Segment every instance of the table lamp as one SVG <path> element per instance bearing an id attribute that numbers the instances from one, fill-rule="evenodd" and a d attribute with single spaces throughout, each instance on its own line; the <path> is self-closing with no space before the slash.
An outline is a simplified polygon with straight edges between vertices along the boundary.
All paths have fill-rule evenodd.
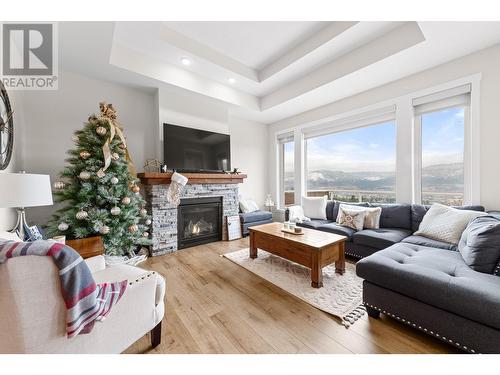
<path id="1" fill-rule="evenodd" d="M 29 229 L 26 219 L 25 212 L 25 207 L 32 207 L 49 205 L 53 204 L 50 180 L 50 175 L 34 174 L 30 174 L 23 172 L 17 173 L 0 173 L 0 208 L 17 208 L 18 216 L 16 226 L 10 231 L 18 234 L 21 240 L 25 240 Z"/>

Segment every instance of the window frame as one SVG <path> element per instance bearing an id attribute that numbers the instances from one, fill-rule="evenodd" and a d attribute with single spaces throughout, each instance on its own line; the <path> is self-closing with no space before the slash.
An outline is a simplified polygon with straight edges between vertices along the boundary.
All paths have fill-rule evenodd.
<path id="1" fill-rule="evenodd" d="M 320 132 L 316 131 L 308 132 L 304 139 L 304 193 L 306 197 L 309 191 L 308 180 L 308 174 L 307 141 L 311 139 L 350 131 L 360 129 L 386 124 L 391 122 L 394 127 L 394 139 L 395 143 L 394 156 L 394 176 L 395 180 L 394 187 L 394 196 L 397 201 L 397 155 L 398 151 L 397 138 L 397 123 L 395 113 L 395 111 L 388 111 L 387 114 L 385 110 L 374 116 L 369 116 L 366 118 L 361 120 L 357 119 L 343 123 L 342 126 L 330 127 L 323 128 Z"/>
<path id="2" fill-rule="evenodd" d="M 284 133 L 277 136 L 278 156 L 278 177 L 279 195 L 277 201 L 279 208 L 285 208 L 285 193 L 284 189 L 285 183 L 284 179 L 285 177 L 285 145 L 291 142 L 295 142 L 293 133 Z M 294 162 L 294 171 L 295 169 L 295 160 Z"/>
<path id="3" fill-rule="evenodd" d="M 423 165 L 422 160 L 423 155 L 422 150 L 422 116 L 426 114 L 437 112 L 453 108 L 464 108 L 464 138 L 463 161 L 463 205 L 472 204 L 473 200 L 470 183 L 472 178 L 471 169 L 472 148 L 471 143 L 472 131 L 471 127 L 472 123 L 471 113 L 472 95 L 470 86 L 466 94 L 459 95 L 452 94 L 461 88 L 450 89 L 450 96 L 440 97 L 433 101 L 428 101 L 425 103 L 418 106 L 413 106 L 414 117 L 413 120 L 413 140 L 412 164 L 413 178 L 412 201 L 415 204 L 422 204 L 422 169 Z M 466 99 L 460 98 L 463 95 L 468 97 Z M 424 109 L 418 110 L 419 106 Z"/>

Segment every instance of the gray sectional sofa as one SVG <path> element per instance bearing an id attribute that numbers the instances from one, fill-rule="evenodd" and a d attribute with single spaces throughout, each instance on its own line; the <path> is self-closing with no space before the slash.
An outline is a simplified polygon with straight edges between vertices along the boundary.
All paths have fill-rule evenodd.
<path id="1" fill-rule="evenodd" d="M 454 250 L 455 246 L 450 244 L 432 240 L 419 236 L 414 236 L 413 233 L 418 230 L 419 225 L 430 206 L 419 205 L 415 204 L 381 204 L 359 203 L 353 204 L 361 206 L 381 207 L 380 229 L 367 229 L 356 232 L 355 230 L 347 227 L 341 226 L 335 222 L 341 202 L 337 201 L 328 201 L 326 209 L 326 214 L 327 220 L 316 219 L 298 224 L 299 226 L 347 236 L 348 240 L 346 243 L 346 255 L 359 259 L 366 257 L 378 251 L 386 248 L 400 242 L 410 243 L 418 245 L 427 245 L 435 247 Z M 484 206 L 463 206 L 458 208 L 480 211 L 484 211 Z"/>
<path id="2" fill-rule="evenodd" d="M 270 223 L 272 222 L 272 213 L 268 211 L 259 210 L 253 212 L 245 213 L 239 212 L 242 231 L 242 236 L 248 236 L 249 232 L 248 228 L 258 225 Z"/>
<path id="3" fill-rule="evenodd" d="M 315 220 L 301 224 L 301 226 L 348 236 L 349 240 L 346 244 L 346 254 L 359 258 L 356 268 L 357 275 L 363 279 L 363 301 L 370 317 L 377 318 L 382 313 L 399 321 L 448 343 L 461 350 L 473 353 L 500 353 L 500 261 L 497 266 L 494 274 L 478 272 L 468 266 L 455 245 L 413 235 L 430 206 L 416 205 L 369 205 L 382 207 L 380 229 L 355 232 L 334 223 L 340 202 L 329 202 L 327 208 L 327 220 Z M 456 208 L 484 211 L 483 206 L 464 206 Z M 497 212 L 492 214 L 498 218 Z"/>

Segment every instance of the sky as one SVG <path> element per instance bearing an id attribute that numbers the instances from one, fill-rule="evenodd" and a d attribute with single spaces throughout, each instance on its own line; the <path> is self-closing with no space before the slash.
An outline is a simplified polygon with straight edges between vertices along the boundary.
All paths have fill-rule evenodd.
<path id="1" fill-rule="evenodd" d="M 429 113 L 422 116 L 422 148 L 423 166 L 450 163 L 463 162 L 464 136 L 464 112 L 463 108 L 452 108 L 441 111 Z"/>
<path id="2" fill-rule="evenodd" d="M 371 171 L 395 171 L 396 151 L 396 128 L 394 120 L 386 123 L 331 134 L 307 140 L 307 170 L 312 171 L 321 169 L 338 170 L 348 172 Z M 460 108 L 453 108 L 422 115 L 422 151 L 424 167 L 430 165 L 459 162 L 463 162 L 464 132 L 464 110 Z M 293 142 L 285 145 L 285 170 L 293 170 Z"/>

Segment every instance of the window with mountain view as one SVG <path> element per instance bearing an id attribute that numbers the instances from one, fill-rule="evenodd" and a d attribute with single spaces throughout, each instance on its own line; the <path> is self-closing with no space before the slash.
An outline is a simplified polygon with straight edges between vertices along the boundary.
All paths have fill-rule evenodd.
<path id="1" fill-rule="evenodd" d="M 436 202 L 448 205 L 462 205 L 464 196 L 464 123 L 465 107 L 456 107 L 428 113 L 421 115 L 422 170 L 421 175 L 421 200 L 423 204 L 431 204 Z"/>
<path id="2" fill-rule="evenodd" d="M 294 198 L 294 141 L 282 143 L 282 166 L 283 170 L 282 193 L 282 201 L 287 205 L 294 204 L 295 199 Z"/>
<path id="3" fill-rule="evenodd" d="M 328 195 L 330 199 L 354 202 L 396 202 L 395 186 L 396 174 L 396 129 L 394 121 L 373 125 L 306 139 L 307 196 L 319 196 Z"/>

